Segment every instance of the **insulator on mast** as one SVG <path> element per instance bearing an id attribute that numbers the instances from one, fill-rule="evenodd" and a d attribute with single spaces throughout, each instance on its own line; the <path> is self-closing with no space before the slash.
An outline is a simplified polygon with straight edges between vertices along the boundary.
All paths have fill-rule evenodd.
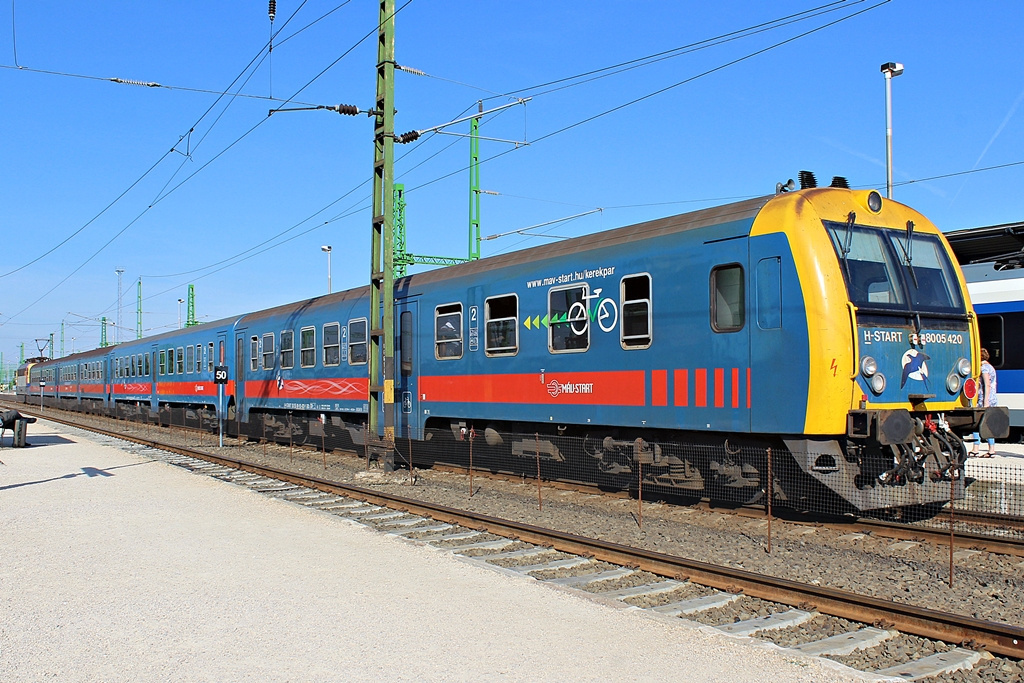
<path id="1" fill-rule="evenodd" d="M 275 18 L 276 14 L 276 0 L 269 0 L 268 14 L 271 22 L 273 22 Z"/>

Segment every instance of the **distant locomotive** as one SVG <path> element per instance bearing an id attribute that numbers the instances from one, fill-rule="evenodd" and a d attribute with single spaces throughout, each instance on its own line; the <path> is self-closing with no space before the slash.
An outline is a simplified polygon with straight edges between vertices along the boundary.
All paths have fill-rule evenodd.
<path id="1" fill-rule="evenodd" d="M 592 479 L 636 474 L 668 490 L 734 492 L 740 500 L 756 500 L 767 487 L 765 451 L 776 453 L 776 493 L 795 498 L 819 499 L 810 489 L 843 501 L 851 509 L 864 510 L 947 501 L 952 487 L 962 494 L 963 434 L 1007 435 L 1007 409 L 971 407 L 980 366 L 977 325 L 963 279 L 940 232 L 924 216 L 873 191 L 814 187 L 675 216 L 407 277 L 395 283 L 396 327 L 395 430 L 401 439 L 444 441 L 456 449 L 467 425 L 485 434 L 486 447 L 513 457 L 526 455 L 592 472 Z M 182 407 L 213 409 L 217 404 L 213 365 L 228 365 L 226 416 L 237 433 L 251 433 L 250 424 L 307 424 L 363 444 L 368 398 L 369 289 L 364 287 L 31 365 L 29 382 L 18 393 L 74 409 L 154 414 Z M 569 438 L 584 444 L 582 450 L 565 447 Z"/>

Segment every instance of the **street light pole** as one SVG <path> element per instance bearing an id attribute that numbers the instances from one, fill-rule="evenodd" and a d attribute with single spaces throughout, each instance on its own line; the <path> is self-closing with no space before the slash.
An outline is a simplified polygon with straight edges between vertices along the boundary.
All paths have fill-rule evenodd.
<path id="1" fill-rule="evenodd" d="M 184 301 L 184 299 L 180 298 L 177 300 L 178 306 L 178 329 L 181 329 L 182 325 L 181 324 L 181 306 Z"/>
<path id="2" fill-rule="evenodd" d="M 889 62 L 881 65 L 880 70 L 884 75 L 886 87 L 886 162 L 887 184 L 887 198 L 892 199 L 892 193 L 893 183 L 892 174 L 892 118 L 891 95 L 891 82 L 892 78 L 900 75 L 905 71 L 902 63 Z"/>
<path id="3" fill-rule="evenodd" d="M 328 276 L 328 294 L 332 294 L 331 269 L 331 260 L 332 246 L 328 245 L 321 246 L 321 250 L 327 254 Z"/>

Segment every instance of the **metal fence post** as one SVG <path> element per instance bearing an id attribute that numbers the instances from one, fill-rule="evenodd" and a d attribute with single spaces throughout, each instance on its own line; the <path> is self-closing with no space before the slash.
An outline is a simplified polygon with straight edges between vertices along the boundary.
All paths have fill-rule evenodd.
<path id="1" fill-rule="evenodd" d="M 954 468 L 950 468 L 950 493 L 949 516 L 950 544 L 949 542 L 949 587 L 953 589 L 954 579 L 954 547 L 955 543 L 954 530 L 954 504 L 955 484 L 956 478 Z"/>
<path id="2" fill-rule="evenodd" d="M 469 436 L 469 497 L 472 498 L 474 490 L 473 485 L 473 443 L 475 434 L 472 425 L 470 425 Z"/>
<path id="3" fill-rule="evenodd" d="M 643 466 L 642 460 L 637 459 L 638 469 L 638 520 L 639 528 L 643 529 L 642 499 L 642 485 L 643 481 L 642 464 Z"/>
<path id="4" fill-rule="evenodd" d="M 769 446 L 767 449 L 767 495 L 766 510 L 768 519 L 767 542 L 767 551 L 770 555 L 772 551 L 772 511 L 773 493 L 774 489 L 773 482 L 772 450 Z"/>
<path id="5" fill-rule="evenodd" d="M 538 509 L 542 511 L 541 473 L 540 466 L 539 434 L 540 433 L 535 433 L 536 446 L 536 475 L 538 499 Z"/>

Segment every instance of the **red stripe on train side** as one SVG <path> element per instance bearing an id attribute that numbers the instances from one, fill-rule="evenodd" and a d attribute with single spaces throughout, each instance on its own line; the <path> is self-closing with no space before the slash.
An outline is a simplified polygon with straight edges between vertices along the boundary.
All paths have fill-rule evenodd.
<path id="1" fill-rule="evenodd" d="M 724 407 L 724 368 L 716 368 L 714 371 L 714 405 L 719 408 Z"/>
<path id="2" fill-rule="evenodd" d="M 674 404 L 678 407 L 688 407 L 688 369 L 676 369 L 674 372 Z"/>
<path id="3" fill-rule="evenodd" d="M 746 408 L 750 410 L 751 404 L 751 369 L 748 367 L 746 370 Z"/>
<path id="4" fill-rule="evenodd" d="M 249 380 L 245 382 L 246 398 L 296 399 L 368 400 L 368 377 L 357 377 L 355 378 L 335 378 L 308 380 L 283 379 Z"/>
<path id="5" fill-rule="evenodd" d="M 652 370 L 652 406 L 668 406 L 668 375 L 667 370 Z"/>
<path id="6" fill-rule="evenodd" d="M 695 369 L 694 388 L 695 407 L 707 407 L 707 370 L 702 368 Z"/>
<path id="7" fill-rule="evenodd" d="M 216 397 L 218 394 L 217 385 L 211 380 L 201 380 L 203 381 L 183 382 L 157 382 L 157 392 L 158 396 L 162 396 L 166 395 L 177 396 L 183 395 L 188 396 L 194 395 Z M 229 381 L 225 388 L 225 396 L 234 393 L 234 381 Z"/>
<path id="8" fill-rule="evenodd" d="M 644 406 L 646 398 L 645 371 L 601 371 L 597 372 L 569 372 L 493 375 L 445 376 L 422 376 L 419 385 L 423 400 L 433 402 L 502 403 L 566 405 Z"/>
<path id="9" fill-rule="evenodd" d="M 732 386 L 731 397 L 732 401 L 731 404 L 733 408 L 739 408 L 739 368 L 733 368 L 732 371 L 731 378 Z"/>

